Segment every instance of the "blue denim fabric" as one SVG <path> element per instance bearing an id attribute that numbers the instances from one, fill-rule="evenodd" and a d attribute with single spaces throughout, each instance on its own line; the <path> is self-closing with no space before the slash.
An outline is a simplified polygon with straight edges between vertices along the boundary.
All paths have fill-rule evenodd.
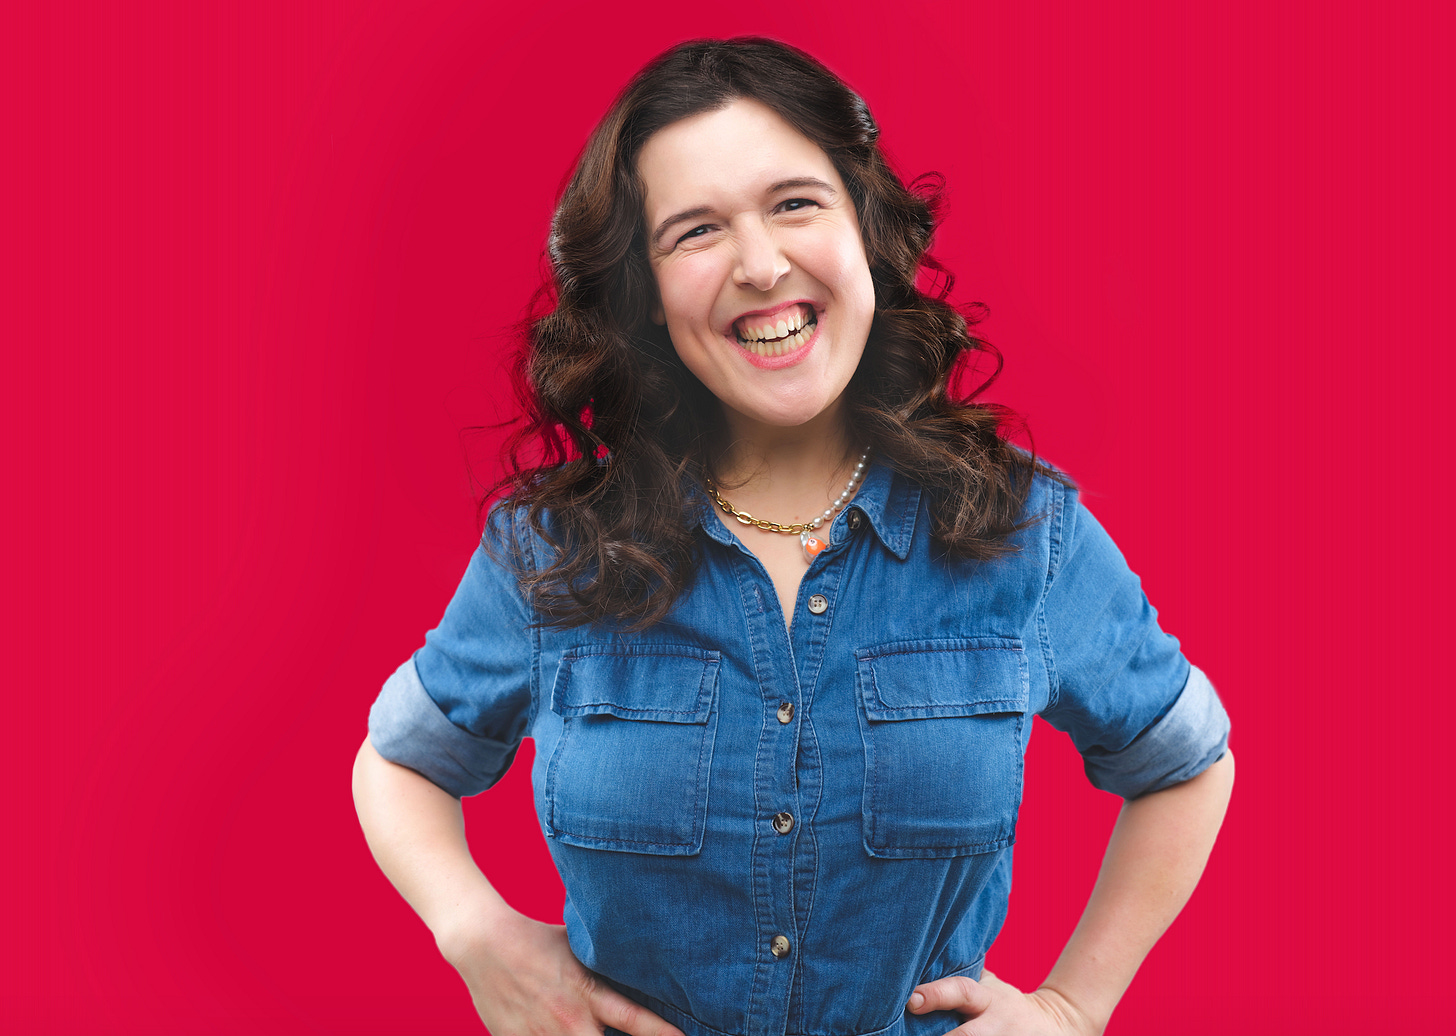
<path id="1" fill-rule="evenodd" d="M 976 976 L 1006 914 L 1024 754 L 1035 714 L 1072 736 L 1093 785 L 1129 798 L 1194 777 L 1224 753 L 1229 723 L 1211 685 L 1165 633 L 1115 545 L 1069 489 L 1039 478 L 1028 506 L 1043 519 L 1015 537 L 1019 552 L 991 563 L 950 563 L 938 556 L 921 488 L 877 464 L 804 576 L 790 631 L 767 573 L 705 503 L 700 513 L 703 565 L 667 622 L 627 636 L 608 628 L 539 630 L 510 573 L 478 550 L 440 625 L 386 684 L 370 715 L 370 736 L 377 750 L 458 796 L 478 793 L 500 778 L 523 736 L 537 740 L 533 780 L 538 817 L 567 892 L 565 916 L 572 948 L 585 965 L 692 1036 L 938 1036 L 959 1024 L 954 1014 L 907 1015 L 903 1008 L 914 985 L 956 973 Z M 487 531 L 539 566 L 545 549 L 500 509 Z M 780 934 L 789 940 L 787 955 L 770 951 Z M 814 594 L 828 602 L 819 614 L 807 606 Z"/>

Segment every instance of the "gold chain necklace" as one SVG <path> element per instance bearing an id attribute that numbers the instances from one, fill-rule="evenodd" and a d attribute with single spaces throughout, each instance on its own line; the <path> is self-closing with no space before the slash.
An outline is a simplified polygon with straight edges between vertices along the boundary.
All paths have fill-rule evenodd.
<path id="1" fill-rule="evenodd" d="M 870 450 L 867 446 L 861 455 L 844 489 L 828 509 L 808 522 L 787 524 L 770 521 L 739 510 L 724 498 L 711 479 L 705 476 L 705 486 L 719 507 L 742 524 L 752 526 L 766 531 L 800 536 L 807 556 L 811 560 L 826 544 L 808 535 L 835 516 L 853 497 L 866 469 Z M 816 550 L 810 546 L 811 541 L 819 546 Z"/>

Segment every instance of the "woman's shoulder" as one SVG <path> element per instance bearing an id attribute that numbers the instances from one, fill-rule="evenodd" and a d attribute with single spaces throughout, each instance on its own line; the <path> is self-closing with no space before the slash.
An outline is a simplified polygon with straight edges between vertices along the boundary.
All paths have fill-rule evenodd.
<path id="1" fill-rule="evenodd" d="M 532 522 L 530 505 L 511 493 L 489 503 L 486 509 L 480 539 L 480 551 L 493 562 L 519 575 L 524 570 L 534 570 L 539 567 L 538 560 L 549 546 L 547 539 L 553 525 L 548 512 L 542 512 L 538 520 Z"/>
<path id="2" fill-rule="evenodd" d="M 1076 505 L 1078 494 L 1076 483 L 1067 471 L 1056 463 L 1017 444 L 1009 444 L 1013 463 L 1020 468 L 1027 488 L 1024 502 L 1021 508 L 1020 520 L 1028 529 L 1056 525 L 1065 510 Z"/>

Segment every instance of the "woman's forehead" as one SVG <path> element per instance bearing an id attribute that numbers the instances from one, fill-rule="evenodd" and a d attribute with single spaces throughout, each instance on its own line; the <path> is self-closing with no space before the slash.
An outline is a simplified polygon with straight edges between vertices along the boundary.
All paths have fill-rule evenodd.
<path id="1" fill-rule="evenodd" d="M 659 130 L 643 145 L 637 160 L 638 173 L 645 188 L 645 210 L 649 223 L 684 204 L 715 205 L 741 200 L 756 200 L 780 184 L 811 179 L 823 180 L 838 191 L 844 188 L 827 154 L 774 111 L 757 100 L 739 98 L 722 108 L 688 117 Z"/>

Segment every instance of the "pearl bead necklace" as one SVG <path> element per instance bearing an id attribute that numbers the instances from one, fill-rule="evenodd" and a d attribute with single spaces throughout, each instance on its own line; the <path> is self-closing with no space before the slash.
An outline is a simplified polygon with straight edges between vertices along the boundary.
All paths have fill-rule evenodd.
<path id="1" fill-rule="evenodd" d="M 824 522 L 829 521 L 844 507 L 855 494 L 859 481 L 863 478 L 870 450 L 868 446 L 862 453 L 851 476 L 848 481 L 845 488 L 831 505 L 818 517 L 808 523 L 808 529 L 812 530 L 820 527 Z"/>
<path id="2" fill-rule="evenodd" d="M 809 527 L 800 533 L 800 541 L 805 560 L 811 563 L 817 555 L 827 548 L 828 542 L 810 534 L 825 522 L 831 520 L 852 498 L 865 471 L 870 450 L 868 446 L 863 452 L 845 488 L 831 506 L 809 524 Z"/>
<path id="3" fill-rule="evenodd" d="M 710 479 L 705 479 L 706 487 L 718 505 L 742 524 L 749 525 L 768 531 L 786 534 L 799 534 L 806 560 L 810 561 L 827 547 L 828 543 L 811 534 L 826 522 L 831 521 L 847 504 L 853 498 L 866 470 L 871 448 L 867 447 L 862 453 L 844 489 L 829 507 L 809 522 L 782 524 L 759 518 L 735 508 L 724 498 Z"/>

